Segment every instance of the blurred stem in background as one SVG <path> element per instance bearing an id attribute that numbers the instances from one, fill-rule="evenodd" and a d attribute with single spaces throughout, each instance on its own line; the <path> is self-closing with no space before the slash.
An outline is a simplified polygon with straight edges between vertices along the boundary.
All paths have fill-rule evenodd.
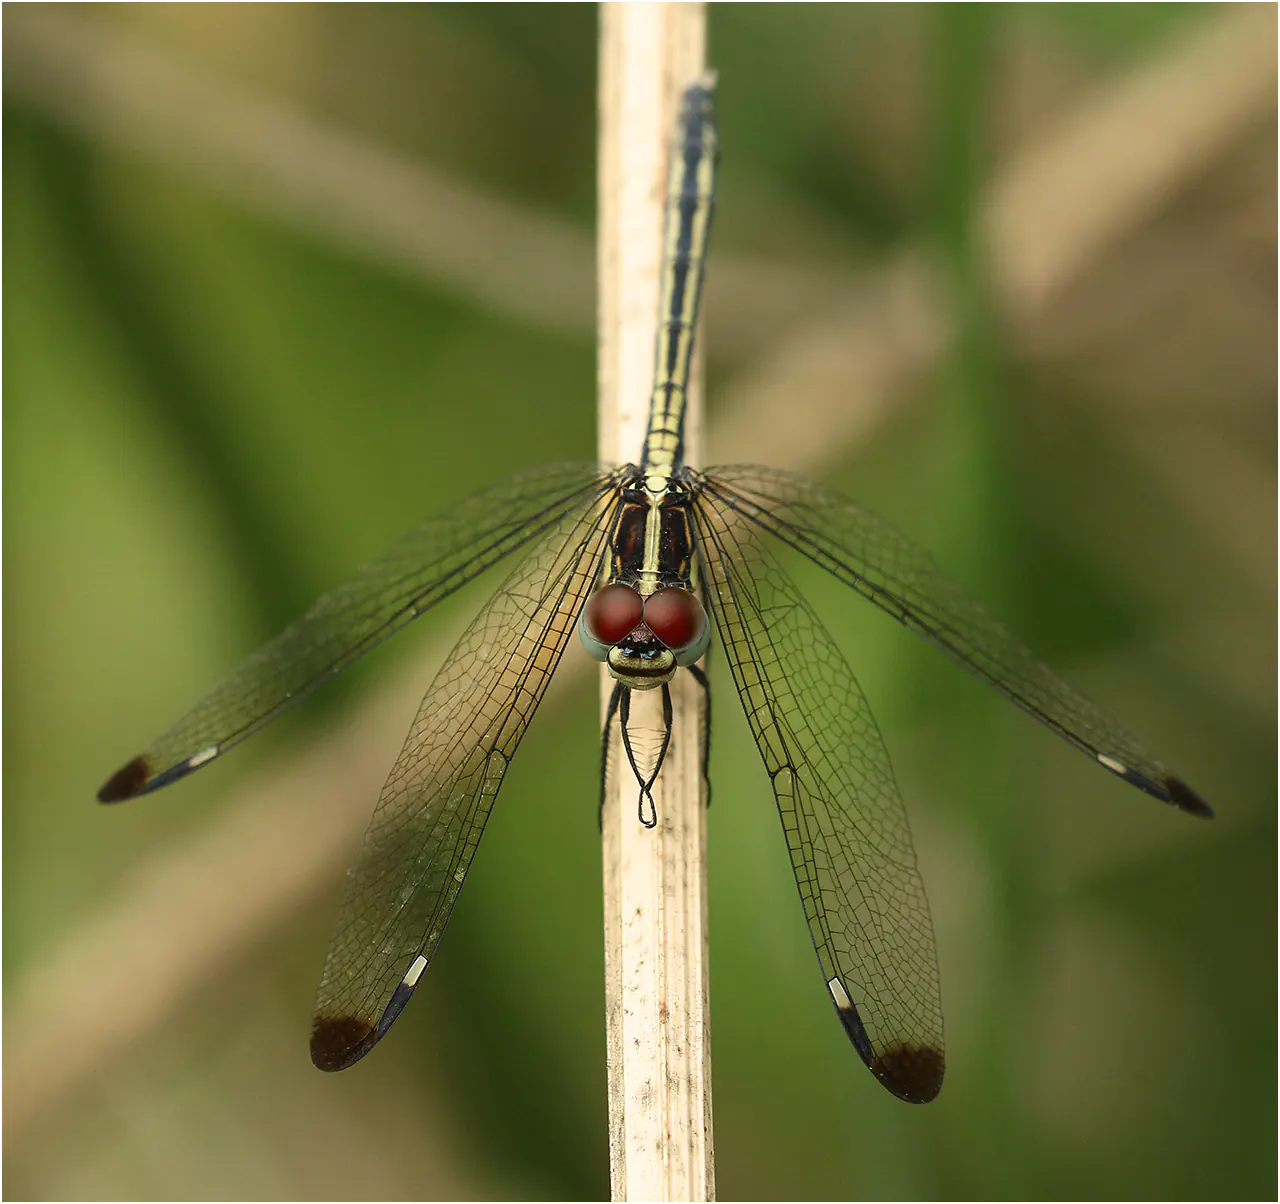
<path id="1" fill-rule="evenodd" d="M 953 333 L 951 348 L 939 375 L 938 438 L 943 441 L 936 551 L 945 564 L 959 572 L 1013 631 L 1026 630 L 1018 615 L 1019 588 L 1008 566 L 1021 564 L 1018 485 L 1011 437 L 1014 427 L 1002 366 L 1000 339 L 981 228 L 980 201 L 987 174 L 989 88 L 1004 12 L 995 5 L 942 5 L 934 10 L 931 232 Z M 976 1004 L 981 1016 L 978 1055 L 983 1093 L 969 1110 L 975 1152 L 973 1194 L 989 1198 L 1023 1198 L 1034 1191 L 1037 1157 L 1023 1100 L 1025 1035 L 1035 927 L 1029 876 L 1032 813 L 1019 796 L 1017 767 L 1008 761 L 1017 743 L 1002 737 L 1015 718 L 1001 700 L 974 691 L 973 706 L 956 709 L 957 722 L 948 724 L 946 765 L 956 768 L 955 786 L 964 807 L 974 807 L 971 824 L 984 860 L 977 873 L 986 886 L 985 935 L 987 992 Z"/>
<path id="2" fill-rule="evenodd" d="M 257 638 L 264 638 L 295 617 L 307 601 L 306 575 L 276 513 L 250 471 L 233 432 L 222 419 L 227 412 L 213 374 L 200 362 L 199 349 L 181 338 L 189 318 L 180 312 L 180 297 L 166 290 L 159 265 L 146 263 L 157 232 L 139 245 L 115 207 L 121 191 L 108 185 L 112 175 L 102 172 L 101 150 L 52 123 L 33 122 L 21 110 L 9 116 L 12 129 L 42 148 L 25 159 L 42 174 L 46 195 L 63 242 L 61 255 L 77 274 L 87 305 L 105 321 L 105 334 L 139 384 L 133 395 L 145 409 L 140 419 L 180 467 L 181 474 L 209 512 L 225 540 L 225 555 L 240 569 Z M 121 474 L 136 470 L 132 464 L 116 465 Z"/>

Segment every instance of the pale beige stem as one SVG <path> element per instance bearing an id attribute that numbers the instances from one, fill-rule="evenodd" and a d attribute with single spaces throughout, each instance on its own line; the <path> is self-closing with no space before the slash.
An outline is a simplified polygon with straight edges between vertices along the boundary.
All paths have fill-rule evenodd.
<path id="1" fill-rule="evenodd" d="M 675 711 L 672 745 L 653 791 L 658 824 L 648 830 L 637 817 L 637 785 L 614 738 L 603 825 L 605 945 L 611 1188 L 614 1200 L 706 1200 L 714 1197 L 707 972 L 704 777 L 700 763 L 702 692 L 685 672 L 671 686 Z M 599 164 L 600 454 L 608 462 L 635 461 L 643 439 L 653 373 L 667 154 L 680 91 L 703 72 L 706 18 L 701 4 L 616 4 L 602 7 Z M 689 394 L 684 443 L 695 464 L 701 447 L 701 387 L 696 372 Z M 633 692 L 635 724 L 660 725 L 658 691 Z M 602 704 L 606 707 L 614 683 L 602 669 Z"/>

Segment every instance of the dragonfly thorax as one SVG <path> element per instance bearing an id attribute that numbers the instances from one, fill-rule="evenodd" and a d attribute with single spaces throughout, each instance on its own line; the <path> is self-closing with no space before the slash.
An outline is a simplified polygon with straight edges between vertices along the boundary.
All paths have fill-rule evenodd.
<path id="1" fill-rule="evenodd" d="M 704 654 L 711 634 L 705 609 L 694 590 L 694 549 L 690 491 L 682 475 L 662 475 L 660 489 L 649 488 L 656 478 L 631 465 L 622 472 L 618 505 L 600 575 L 607 582 L 591 595 L 581 612 L 578 628 L 583 645 L 593 658 L 607 664 L 611 677 L 631 689 L 652 689 L 671 681 L 678 667 L 691 666 Z"/>

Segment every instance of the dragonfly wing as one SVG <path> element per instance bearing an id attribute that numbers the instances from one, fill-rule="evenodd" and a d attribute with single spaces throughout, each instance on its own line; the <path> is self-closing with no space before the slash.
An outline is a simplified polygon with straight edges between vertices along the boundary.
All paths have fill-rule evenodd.
<path id="1" fill-rule="evenodd" d="M 422 525 L 381 558 L 321 598 L 306 615 L 252 655 L 143 752 L 118 771 L 99 791 L 100 802 L 115 802 L 157 789 L 204 765 L 248 737 L 415 618 L 527 542 L 553 529 L 567 515 L 590 505 L 609 488 L 611 474 L 592 463 L 570 463 L 544 467 L 509 478 Z"/>
<path id="2" fill-rule="evenodd" d="M 888 1090 L 910 1102 L 927 1102 L 940 1090 L 944 1067 L 942 1012 L 932 925 L 905 812 L 878 727 L 846 661 L 777 560 L 760 545 L 757 531 L 711 494 L 703 493 L 694 508 L 699 553 L 705 571 L 707 596 L 746 715 L 772 783 L 806 917 L 828 991 L 859 1055 Z"/>
<path id="3" fill-rule="evenodd" d="M 728 508 L 802 553 L 994 687 L 1007 698 L 1116 775 L 1161 800 L 1202 817 L 1212 816 L 1212 808 L 1191 788 L 1143 750 L 1119 724 L 1041 663 L 977 602 L 947 578 L 932 558 L 890 525 L 831 489 L 800 475 L 764 467 L 738 465 L 709 469 L 699 483 L 718 508 Z"/>
<path id="4" fill-rule="evenodd" d="M 311 1045 L 313 1061 L 322 1070 L 341 1070 L 358 1060 L 381 1038 L 402 1010 L 434 952 L 456 902 L 505 773 L 575 626 L 582 605 L 593 584 L 612 512 L 612 496 L 602 496 L 560 523 L 517 567 L 459 640 L 429 689 L 382 793 L 346 887 L 319 989 Z"/>

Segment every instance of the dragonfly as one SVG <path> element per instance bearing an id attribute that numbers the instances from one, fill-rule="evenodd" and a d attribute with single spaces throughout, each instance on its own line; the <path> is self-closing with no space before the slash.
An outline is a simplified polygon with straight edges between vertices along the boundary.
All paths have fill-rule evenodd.
<path id="1" fill-rule="evenodd" d="M 605 724 L 605 772 L 611 724 L 619 724 L 625 755 L 640 787 L 639 823 L 656 823 L 651 794 L 671 733 L 670 681 L 683 669 L 709 688 L 702 667 L 714 629 L 768 775 L 825 988 L 856 1052 L 882 1085 L 904 1101 L 923 1103 L 938 1095 L 945 1066 L 940 988 L 932 924 L 904 807 L 877 724 L 846 660 L 778 558 L 784 548 L 808 559 L 943 652 L 1112 774 L 1165 803 L 1202 818 L 1214 813 L 1198 793 L 1145 752 L 1121 726 L 1046 667 L 903 534 L 834 490 L 794 472 L 747 464 L 698 469 L 684 463 L 683 422 L 715 197 L 718 146 L 711 75 L 684 90 L 669 155 L 655 377 L 646 437 L 637 464 L 564 463 L 537 468 L 501 482 L 426 522 L 382 557 L 321 598 L 303 617 L 251 656 L 103 786 L 97 797 L 108 804 L 155 791 L 214 761 L 422 614 L 507 557 L 519 559 L 438 669 L 385 784 L 345 888 L 317 995 L 310 1049 L 315 1066 L 330 1072 L 350 1067 L 384 1037 L 407 1003 L 438 947 L 517 749 L 575 632 L 587 654 L 606 665 L 614 684 Z M 665 736 L 656 755 L 637 755 L 629 736 L 630 700 L 635 690 L 661 690 Z"/>

